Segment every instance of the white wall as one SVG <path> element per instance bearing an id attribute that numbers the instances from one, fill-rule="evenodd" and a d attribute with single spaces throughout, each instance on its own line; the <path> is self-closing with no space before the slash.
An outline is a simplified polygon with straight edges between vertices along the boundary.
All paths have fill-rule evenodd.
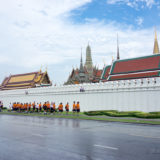
<path id="1" fill-rule="evenodd" d="M 0 91 L 0 101 L 3 101 L 4 106 L 8 107 L 10 102 L 34 102 L 32 101 L 41 102 L 50 101 L 56 102 L 57 106 L 61 101 L 64 105 L 67 102 L 69 102 L 71 109 L 73 101 L 80 101 L 81 111 L 100 110 L 108 110 L 112 109 L 122 111 L 142 111 L 147 112 L 156 111 L 160 111 L 160 97 L 159 99 L 160 91 L 160 78 L 151 78 L 147 79 L 133 80 L 111 81 L 103 83 L 76 85 L 46 87 L 42 88 L 37 88 L 25 89 L 5 91 Z M 80 92 L 81 87 L 85 88 L 85 92 Z M 28 95 L 25 94 L 26 91 L 28 91 Z"/>

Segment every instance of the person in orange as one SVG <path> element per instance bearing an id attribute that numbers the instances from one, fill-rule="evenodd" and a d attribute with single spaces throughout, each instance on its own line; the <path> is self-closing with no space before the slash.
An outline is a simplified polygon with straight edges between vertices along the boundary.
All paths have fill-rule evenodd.
<path id="1" fill-rule="evenodd" d="M 18 103 L 19 102 L 15 103 L 15 111 L 19 110 L 18 109 Z"/>
<path id="2" fill-rule="evenodd" d="M 35 100 L 32 104 L 33 109 L 33 113 L 35 110 Z"/>
<path id="3" fill-rule="evenodd" d="M 76 105 L 76 110 L 78 115 L 80 111 L 80 107 L 79 100 Z"/>
<path id="4" fill-rule="evenodd" d="M 28 104 L 26 102 L 24 105 L 24 110 L 27 111 L 27 108 Z"/>
<path id="5" fill-rule="evenodd" d="M 47 106 L 46 101 L 43 105 L 44 114 L 46 114 Z"/>
<path id="6" fill-rule="evenodd" d="M 31 106 L 31 101 L 28 106 L 28 110 L 30 113 L 31 108 L 32 104 Z"/>
<path id="7" fill-rule="evenodd" d="M 41 101 L 39 104 L 39 110 L 41 113 L 42 108 Z"/>
<path id="8" fill-rule="evenodd" d="M 65 107 L 66 111 L 66 114 L 68 114 L 69 110 L 69 104 L 68 101 Z"/>
<path id="9" fill-rule="evenodd" d="M 23 110 L 23 105 L 24 104 L 20 103 L 18 105 L 18 109 L 21 113 Z"/>
<path id="10" fill-rule="evenodd" d="M 21 103 L 17 103 L 17 110 L 20 111 L 21 111 L 21 106 L 22 104 Z"/>
<path id="11" fill-rule="evenodd" d="M 50 111 L 50 105 L 49 100 L 46 104 L 47 108 L 47 112 Z"/>
<path id="12" fill-rule="evenodd" d="M 73 110 L 72 108 L 73 114 L 76 112 L 76 104 L 74 100 L 73 105 Z"/>
<path id="13" fill-rule="evenodd" d="M 13 105 L 12 110 L 15 111 L 16 105 L 16 103 L 13 103 Z"/>
<path id="14" fill-rule="evenodd" d="M 56 110 L 56 106 L 54 101 L 53 106 L 53 111 L 55 114 Z"/>
<path id="15" fill-rule="evenodd" d="M 61 114 L 63 111 L 63 106 L 62 101 L 59 105 L 58 109 Z"/>

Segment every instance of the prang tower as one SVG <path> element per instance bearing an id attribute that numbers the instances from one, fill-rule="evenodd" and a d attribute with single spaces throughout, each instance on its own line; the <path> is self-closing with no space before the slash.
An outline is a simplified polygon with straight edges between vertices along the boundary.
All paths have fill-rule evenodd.
<path id="1" fill-rule="evenodd" d="M 85 67 L 89 75 L 89 77 L 92 77 L 93 75 L 93 66 L 91 54 L 91 49 L 89 45 L 89 43 L 86 49 L 86 56 Z"/>

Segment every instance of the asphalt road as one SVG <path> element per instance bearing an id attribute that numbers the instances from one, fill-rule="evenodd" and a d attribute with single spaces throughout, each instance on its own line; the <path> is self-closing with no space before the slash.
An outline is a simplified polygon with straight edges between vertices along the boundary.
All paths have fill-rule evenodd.
<path id="1" fill-rule="evenodd" d="M 148 125 L 131 124 L 127 124 L 112 122 L 105 122 L 85 120 L 77 120 L 56 118 L 34 117 L 17 116 L 5 115 L 0 115 L 0 160 L 160 160 L 160 126 Z"/>

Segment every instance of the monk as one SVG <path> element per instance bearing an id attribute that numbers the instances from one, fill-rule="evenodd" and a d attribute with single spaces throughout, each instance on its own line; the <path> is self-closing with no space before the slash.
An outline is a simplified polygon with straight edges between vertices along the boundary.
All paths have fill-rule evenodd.
<path id="1" fill-rule="evenodd" d="M 62 101 L 59 105 L 58 109 L 61 114 L 63 111 L 63 106 Z"/>
<path id="2" fill-rule="evenodd" d="M 39 110 L 41 113 L 42 108 L 41 101 L 39 104 Z"/>
<path id="3" fill-rule="evenodd" d="M 56 106 L 54 101 L 53 106 L 53 112 L 56 112 Z"/>
<path id="4" fill-rule="evenodd" d="M 33 109 L 33 113 L 35 110 L 35 100 L 32 104 Z"/>
<path id="5" fill-rule="evenodd" d="M 69 110 L 69 104 L 68 101 L 65 107 L 66 111 L 66 114 L 68 114 Z"/>
<path id="6" fill-rule="evenodd" d="M 80 108 L 79 100 L 76 105 L 77 116 L 78 114 L 79 116 Z"/>
<path id="7" fill-rule="evenodd" d="M 32 110 L 31 109 L 31 105 L 32 107 L 31 103 L 31 101 L 28 106 L 28 111 Z"/>
<path id="8" fill-rule="evenodd" d="M 46 105 L 47 105 L 47 112 L 50 111 L 50 105 L 49 100 Z"/>
<path id="9" fill-rule="evenodd" d="M 74 100 L 73 105 L 73 110 L 72 108 L 73 114 L 76 112 L 76 104 Z"/>

